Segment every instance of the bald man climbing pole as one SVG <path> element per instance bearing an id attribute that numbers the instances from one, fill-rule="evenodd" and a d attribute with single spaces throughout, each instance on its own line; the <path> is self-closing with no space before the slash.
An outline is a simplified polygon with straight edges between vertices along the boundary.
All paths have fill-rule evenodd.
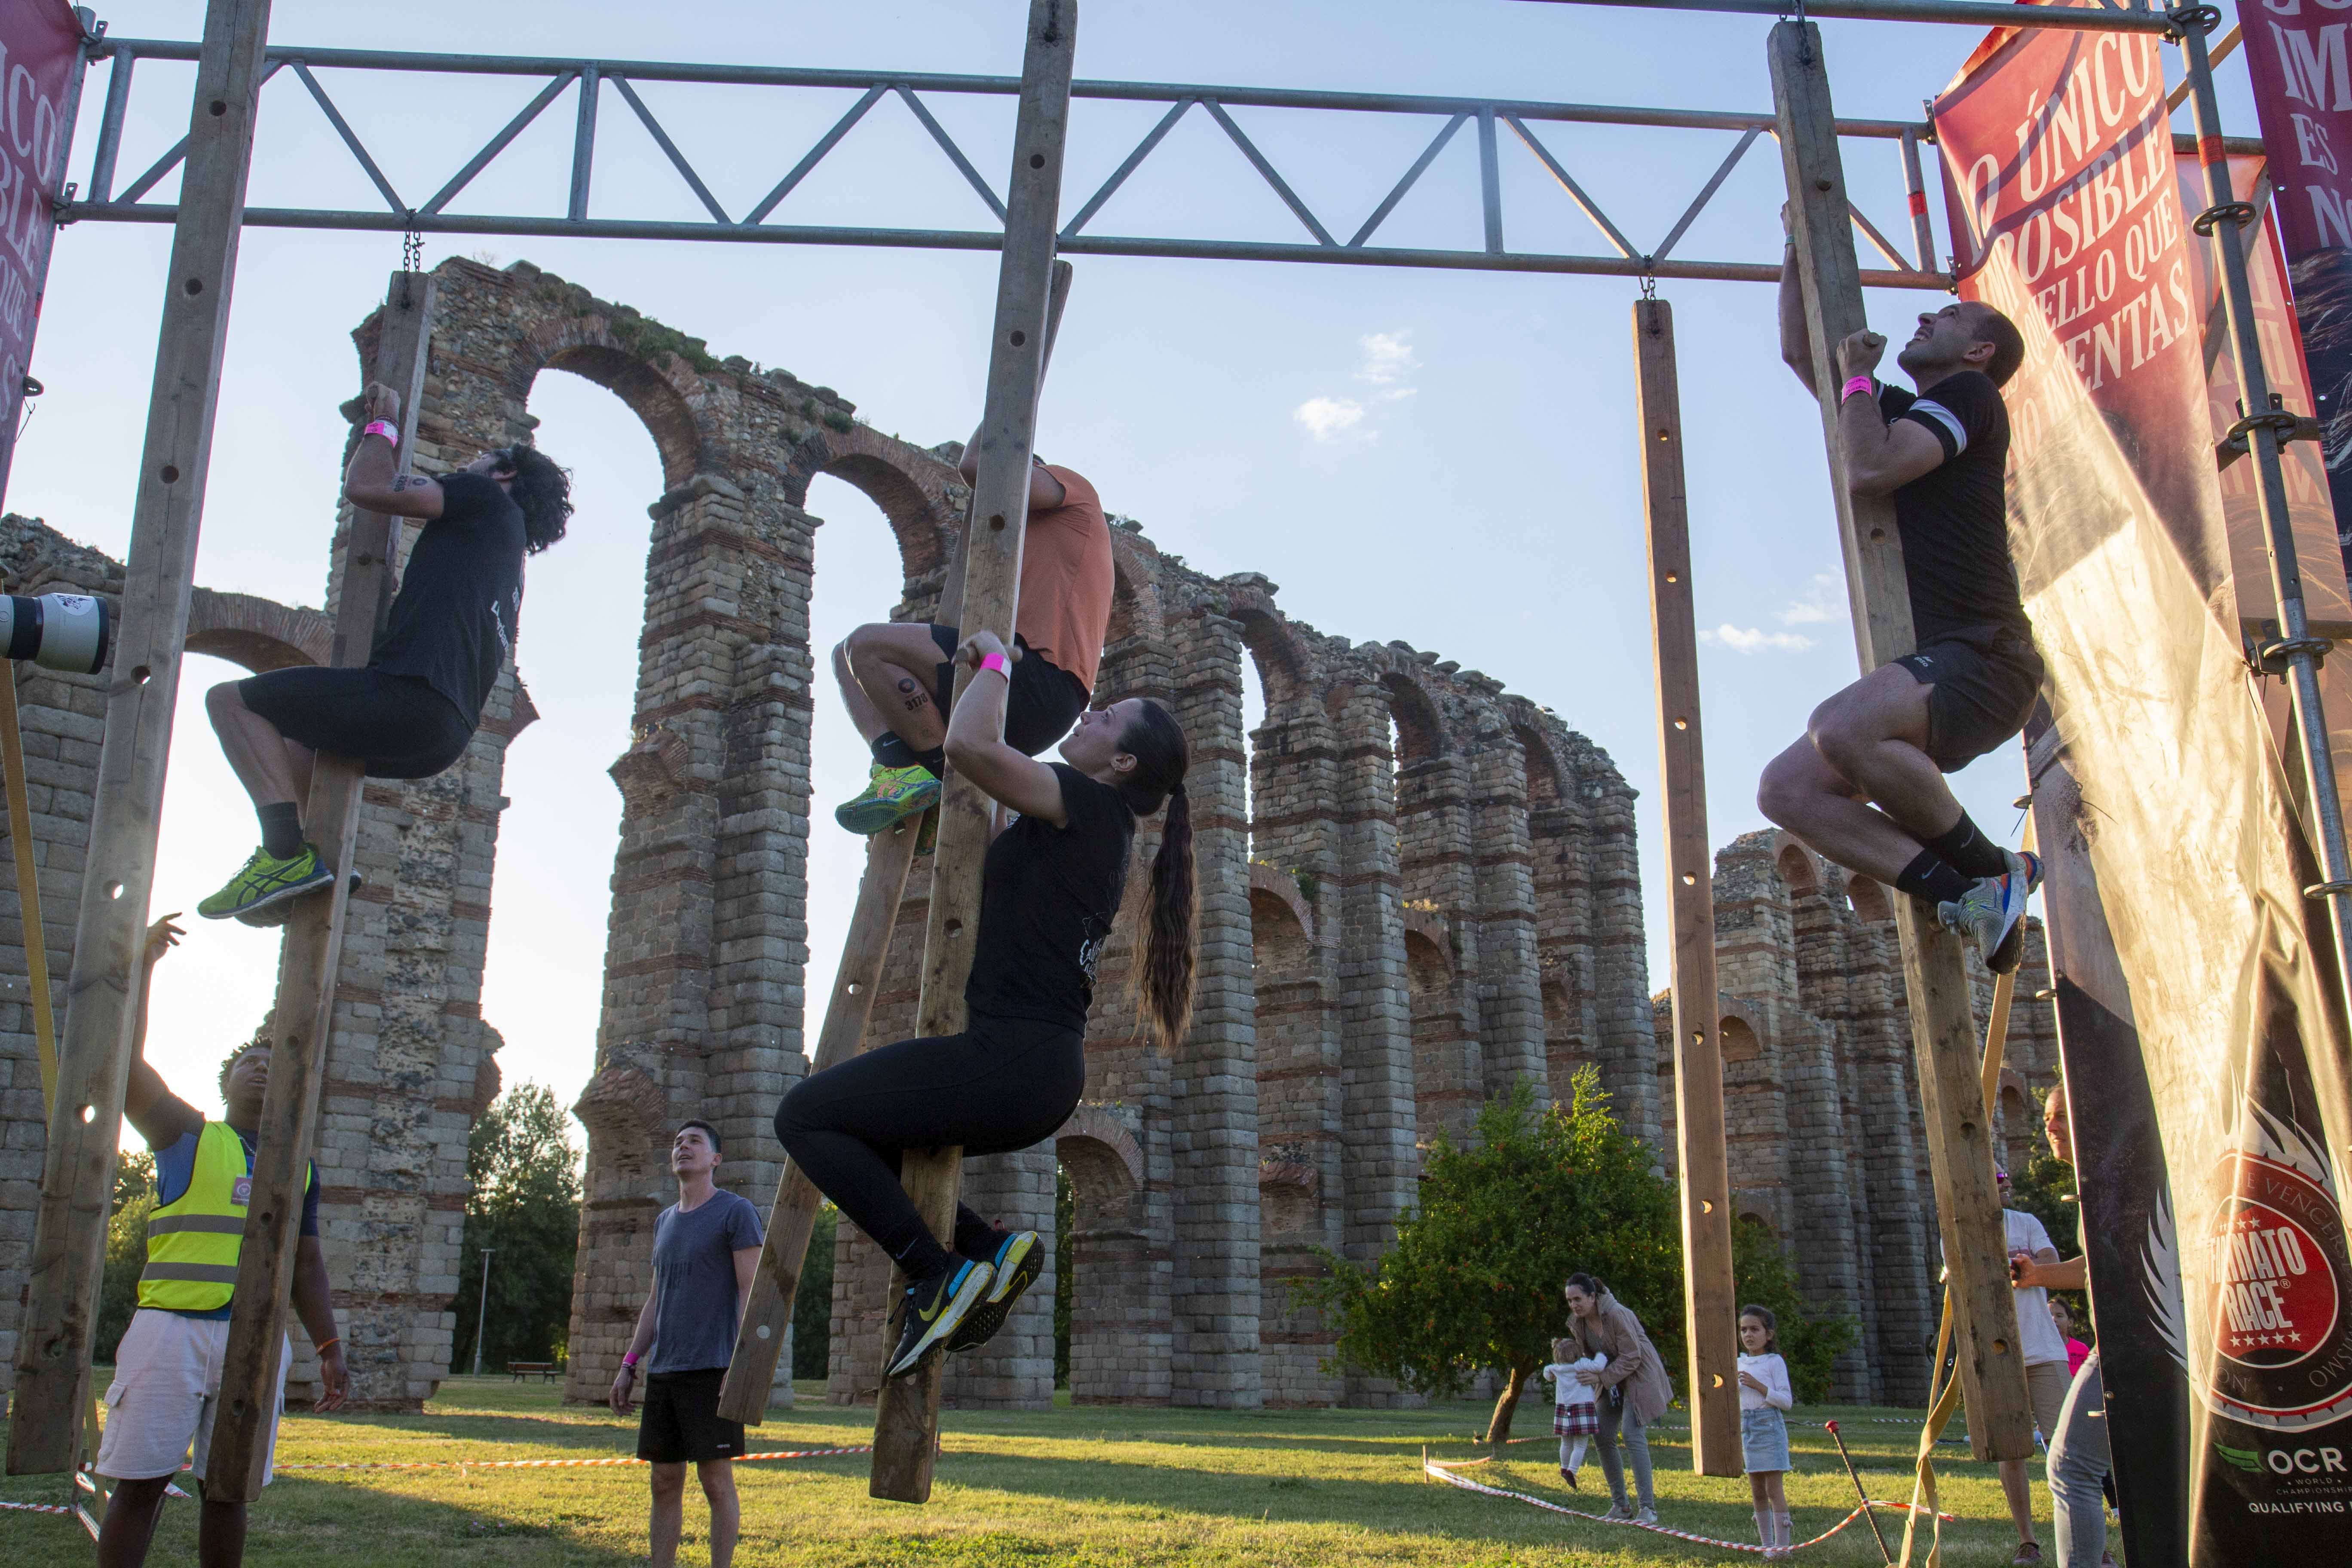
<path id="1" fill-rule="evenodd" d="M 1943 778 L 2019 734 L 2038 694 L 2043 674 L 2009 551 L 2004 483 L 2010 426 L 2000 389 L 2021 363 L 2025 345 L 2015 325 L 1990 306 L 1963 300 L 1924 314 L 1896 360 L 1918 391 L 1885 386 L 1874 376 L 1886 339 L 1864 330 L 1835 346 L 1836 388 L 1818 388 L 1791 239 L 1780 282 L 1782 357 L 1816 397 L 1833 395 L 1853 494 L 1891 498 L 1902 549 L 1916 648 L 1862 678 L 1813 710 L 1806 733 L 1765 768 L 1757 802 L 1764 815 L 1830 859 L 1934 905 L 1942 922 L 1976 946 L 1993 973 L 2008 973 L 2021 958 L 2022 915 L 2042 872 L 2038 858 L 1991 842 L 1969 818 Z"/>
<path id="2" fill-rule="evenodd" d="M 1024 755 L 1034 756 L 1062 737 L 1089 703 L 1108 631 L 1115 574 L 1106 516 L 1094 486 L 1072 469 L 1033 459 L 1003 740 Z M 955 652 L 965 634 L 958 626 L 887 621 L 862 626 L 833 651 L 834 668 L 851 717 L 873 752 L 873 767 L 867 789 L 835 810 L 836 820 L 850 832 L 869 836 L 932 805 L 940 794 Z M 977 431 L 959 464 L 967 483 L 977 478 Z"/>

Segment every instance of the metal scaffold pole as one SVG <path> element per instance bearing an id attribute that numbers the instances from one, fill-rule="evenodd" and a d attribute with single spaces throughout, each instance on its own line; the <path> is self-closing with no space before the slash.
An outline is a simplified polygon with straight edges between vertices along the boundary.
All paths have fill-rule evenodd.
<path id="1" fill-rule="evenodd" d="M 2311 633 L 2280 453 L 2298 422 L 2295 414 L 2273 407 L 2239 226 L 2257 220 L 2257 209 L 2237 198 L 2231 184 L 2205 37 L 2221 16 L 2210 5 L 2190 5 L 2166 14 L 2178 28 L 2208 206 L 2192 226 L 2210 238 L 2220 271 L 2231 349 L 2242 388 L 2241 420 L 2231 434 L 2243 436 L 2252 458 L 2281 636 L 2254 650 L 2264 669 L 2284 676 L 2291 696 L 2304 764 L 2309 815 L 2307 830 L 2315 840 L 2323 880 L 2305 892 L 2328 900 L 2337 977 L 2344 996 L 2352 1000 L 2352 872 L 2330 735 L 2319 683 L 2320 662 L 2332 645 Z M 2317 1071 L 2311 1076 L 2328 1140 L 2339 1157 L 2352 1152 L 2352 1090 L 2339 1072 Z"/>
<path id="2" fill-rule="evenodd" d="M 2033 1420 L 2028 1398 L 1990 1135 L 1978 1088 L 1979 1055 L 1961 944 L 1920 900 L 1898 896 L 1895 902 L 1940 1235 L 1951 1284 L 1958 1365 L 1978 1458 L 2025 1458 L 2032 1452 Z M 1853 494 L 1838 430 L 1834 348 L 1866 323 L 1819 30 L 1810 23 L 1782 22 L 1770 32 L 1769 52 L 1796 258 L 1820 402 L 1861 665 L 1865 673 L 1913 650 L 1916 643 L 1901 546 L 1890 500 Z"/>
<path id="3" fill-rule="evenodd" d="M 8 1471 L 13 1474 L 61 1472 L 73 1459 L 95 1320 L 165 778 L 260 86 L 270 0 L 212 0 L 207 10 L 131 531 L 72 962 L 55 1102 L 50 1113 L 9 1428 Z"/>
<path id="4" fill-rule="evenodd" d="M 1041 384 L 1077 18 L 1076 0 L 1031 0 L 983 419 L 979 435 L 972 518 L 965 546 L 961 628 L 966 635 L 986 628 L 1010 640 L 1015 616 L 1038 390 Z M 974 785 L 950 773 L 943 791 L 916 1031 L 923 1037 L 957 1033 L 966 1021 L 962 994 L 976 942 L 982 864 L 990 837 L 990 802 Z M 928 1501 L 937 1452 L 941 1368 L 936 1356 L 917 1373 L 885 1381 L 878 1394 L 870 1490 L 877 1498 L 910 1502 Z M 904 1157 L 902 1181 L 935 1236 L 950 1236 L 959 1191 L 961 1150 L 950 1148 Z M 961 698 L 971 671 L 959 668 L 953 694 Z M 900 1300 L 904 1287 L 894 1272 L 891 1300 Z"/>

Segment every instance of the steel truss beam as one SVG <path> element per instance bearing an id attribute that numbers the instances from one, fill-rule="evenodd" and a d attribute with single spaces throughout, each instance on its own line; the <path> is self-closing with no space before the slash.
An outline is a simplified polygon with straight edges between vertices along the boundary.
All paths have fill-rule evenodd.
<path id="1" fill-rule="evenodd" d="M 992 250 L 1002 247 L 1004 203 L 923 100 L 926 93 L 1013 97 L 1018 78 L 274 47 L 266 58 L 269 72 L 289 68 L 385 204 L 382 211 L 312 207 L 248 207 L 247 226 Z M 1671 253 L 1757 140 L 1773 130 L 1772 115 L 1379 93 L 1079 80 L 1074 99 L 1167 103 L 1169 110 L 1066 224 L 1056 241 L 1060 253 L 1769 282 L 1779 277 L 1779 261 L 1669 259 Z M 1000 226 L 989 228 L 882 228 L 772 223 L 771 216 L 885 96 L 901 100 Z M 422 205 L 409 206 L 347 120 L 320 74 L 338 70 L 543 79 L 539 91 Z M 738 218 L 730 215 L 636 89 L 647 82 L 855 90 L 862 95 L 757 204 Z M 1305 231 L 1301 241 L 1205 240 L 1087 233 L 1088 226 L 1185 116 L 1197 110 L 1222 132 Z M 1234 115 L 1236 108 L 1423 115 L 1441 121 L 1433 138 L 1375 208 L 1348 235 L 1316 214 Z M 1667 234 L 1645 249 L 1612 218 L 1533 127 L 1545 122 L 1723 132 L 1738 139 Z M 611 86 L 710 217 L 709 221 L 653 221 L 593 217 L 590 174 L 603 87 Z M 105 47 L 114 64 L 84 201 L 67 205 L 65 221 L 172 223 L 176 204 L 142 201 L 183 160 L 185 143 L 173 147 L 118 195 L 111 184 L 137 61 L 194 58 L 193 42 L 113 38 Z M 448 205 L 537 119 L 576 83 L 573 154 L 562 216 L 451 213 Z M 1411 248 L 1372 244 L 1378 231 L 1464 125 L 1475 130 L 1483 224 L 1460 247 Z M 1607 242 L 1605 254 L 1513 251 L 1507 246 L 1497 126 L 1507 128 Z M 1858 229 L 1893 265 L 1862 276 L 1873 287 L 1948 289 L 1931 249 L 1904 256 L 1858 211 Z M 1842 136 L 1901 142 L 1924 128 L 1896 121 L 1841 121 Z"/>

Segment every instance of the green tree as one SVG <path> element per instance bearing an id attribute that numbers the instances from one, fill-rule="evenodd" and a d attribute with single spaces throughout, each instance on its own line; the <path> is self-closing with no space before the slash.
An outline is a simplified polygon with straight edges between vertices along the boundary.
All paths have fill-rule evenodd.
<path id="1" fill-rule="evenodd" d="M 146 1229 L 155 1204 L 155 1172 L 152 1155 L 142 1149 L 119 1156 L 110 1215 L 99 1315 L 93 1338 L 92 1359 L 99 1363 L 111 1363 L 136 1308 L 139 1278 L 146 1263 Z"/>
<path id="2" fill-rule="evenodd" d="M 549 1088 L 526 1082 L 502 1095 L 475 1124 L 469 1140 L 468 1175 L 471 1185 L 460 1260 L 453 1370 L 470 1367 L 482 1321 L 482 1250 L 490 1249 L 486 1335 L 482 1340 L 482 1363 L 502 1369 L 509 1360 L 561 1360 L 566 1342 L 581 1205 L 580 1157 L 568 1137 L 566 1113 Z"/>
<path id="3" fill-rule="evenodd" d="M 2011 1170 L 2010 1206 L 2040 1218 L 2062 1260 L 2080 1255 L 2078 1191 L 2074 1168 L 2059 1159 L 2039 1137 L 2035 1138 L 2032 1153 L 2022 1168 Z M 2068 1304 L 2075 1337 L 2095 1344 L 2086 1292 L 2053 1290 L 2049 1295 Z M 2032 1093 L 2033 1125 L 2040 1126 L 2044 1095 Z"/>
<path id="4" fill-rule="evenodd" d="M 1752 1216 L 1742 1215 L 1733 1226 L 1735 1287 L 1738 1307 L 1763 1306 L 1774 1313 L 1778 1326 L 1778 1348 L 1788 1366 L 1792 1392 L 1801 1403 L 1817 1403 L 1826 1399 L 1831 1390 L 1834 1360 L 1856 1341 L 1857 1326 L 1851 1316 L 1815 1310 L 1801 1293 L 1795 1269 L 1769 1227 Z"/>
<path id="5" fill-rule="evenodd" d="M 830 1312 L 839 1211 L 829 1200 L 822 1204 L 815 1217 L 794 1301 L 793 1376 L 796 1379 L 824 1379 L 829 1374 Z"/>
<path id="6" fill-rule="evenodd" d="M 1673 1188 L 1653 1171 L 1653 1153 L 1612 1117 L 1595 1069 L 1577 1072 L 1571 1103 L 1537 1113 L 1531 1088 L 1524 1082 L 1481 1110 L 1473 1143 L 1458 1148 L 1441 1134 L 1428 1152 L 1417 1206 L 1400 1215 L 1393 1248 L 1370 1270 L 1325 1251 L 1326 1273 L 1292 1285 L 1296 1300 L 1318 1309 L 1339 1330 L 1338 1358 L 1436 1398 L 1458 1393 L 1481 1368 L 1497 1368 L 1507 1376 L 1486 1436 L 1491 1445 L 1505 1441 L 1527 1383 L 1551 1359 L 1551 1340 L 1568 1332 L 1563 1282 L 1574 1271 L 1592 1272 L 1650 1328 L 1670 1369 L 1679 1364 L 1680 1242 Z"/>

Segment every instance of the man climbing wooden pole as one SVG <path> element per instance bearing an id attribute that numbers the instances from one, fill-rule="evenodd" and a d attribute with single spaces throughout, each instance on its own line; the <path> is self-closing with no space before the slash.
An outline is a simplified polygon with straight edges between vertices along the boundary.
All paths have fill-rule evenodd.
<path id="1" fill-rule="evenodd" d="M 1920 898 L 1895 898 L 1944 1258 L 1949 1270 L 1960 1376 L 1978 1458 L 2021 1458 L 2032 1452 L 2032 1423 L 2010 1284 L 1990 1134 L 1977 1087 L 1979 1058 L 1961 943 Z M 1835 353 L 1866 323 L 1832 104 L 1818 29 L 1810 23 L 1781 22 L 1769 34 L 1769 58 L 1789 199 L 1789 223 L 1814 385 L 1819 395 L 1861 665 L 1872 673 L 1915 650 L 1912 599 L 1894 502 L 1885 492 L 1856 493 Z"/>
<path id="2" fill-rule="evenodd" d="M 1670 305 L 1645 298 L 1633 305 L 1633 325 L 1658 700 L 1672 925 L 1672 988 L 1675 1069 L 1677 1160 L 1685 1258 L 1685 1299 L 1695 1471 L 1732 1478 L 1744 1473 L 1727 1166 L 1721 1068 L 1711 872 L 1678 385 Z"/>
<path id="3" fill-rule="evenodd" d="M 166 767 L 184 646 L 268 24 L 270 0 L 209 0 L 137 489 L 68 995 L 56 1100 L 49 1121 L 10 1425 L 7 1469 L 14 1474 L 60 1472 L 72 1462 L 95 1320 Z"/>
<path id="4" fill-rule="evenodd" d="M 719 1414 L 726 1420 L 755 1426 L 763 1420 L 822 1196 L 804 1173 L 787 1159 L 770 1213 L 759 1269 L 742 1312 L 731 1361 L 719 1394 Z M 861 1050 L 919 833 L 921 817 L 906 818 L 869 838 L 866 862 L 810 1070 L 821 1072 Z"/>
<path id="5" fill-rule="evenodd" d="M 350 879 L 339 874 L 326 894 L 300 901 L 287 926 L 274 1017 L 271 1068 L 257 1146 L 206 1481 L 206 1496 L 247 1503 L 260 1496 L 301 1206 L 331 1027 L 334 995 L 349 905 Z M 387 513 L 354 509 L 336 560 L 332 668 L 366 667 L 393 597 L 401 520 Z M 427 273 L 394 273 L 381 313 L 372 378 L 401 395 L 401 433 L 395 464 L 405 470 L 429 351 L 435 284 Z M 362 760 L 320 752 L 316 761 L 304 818 L 336 868 L 352 865 L 365 764 Z"/>
<path id="6" fill-rule="evenodd" d="M 1077 12 L 1075 0 L 1031 0 L 976 482 L 966 548 L 961 626 L 967 636 L 984 630 L 1013 638 L 1050 289 Z M 940 803 L 940 832 L 922 970 L 917 1033 L 926 1037 L 955 1034 L 965 1023 L 963 994 L 976 942 L 982 866 L 990 839 L 990 801 L 968 781 L 950 773 Z M 912 1375 L 884 1381 L 878 1395 L 870 1494 L 908 1503 L 928 1501 L 937 1449 L 941 1368 L 936 1357 Z M 935 1236 L 950 1235 L 955 1216 L 961 1152 L 946 1148 L 903 1162 L 902 1182 Z M 960 699 L 974 672 L 960 664 L 953 694 Z M 891 1300 L 903 1295 L 894 1279 Z"/>

